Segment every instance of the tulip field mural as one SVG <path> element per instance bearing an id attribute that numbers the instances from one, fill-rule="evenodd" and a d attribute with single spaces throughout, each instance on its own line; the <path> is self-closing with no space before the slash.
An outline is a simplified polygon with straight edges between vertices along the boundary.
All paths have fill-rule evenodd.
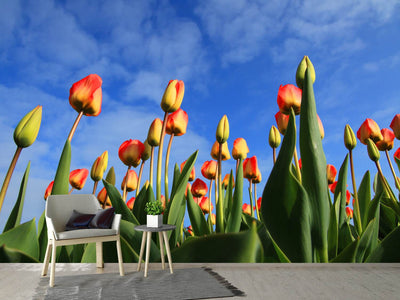
<path id="1" fill-rule="evenodd" d="M 325 133 L 317 112 L 318 102 L 314 95 L 313 85 L 317 76 L 311 61 L 306 55 L 295 70 L 296 86 L 292 84 L 282 85 L 278 90 L 276 122 L 269 131 L 269 150 L 273 155 L 273 167 L 269 174 L 261 174 L 256 156 L 248 156 L 249 150 L 245 137 L 235 139 L 230 152 L 227 142 L 230 138 L 229 115 L 224 115 L 216 126 L 215 142 L 210 150 L 210 158 L 202 163 L 201 170 L 195 170 L 194 165 L 198 158 L 198 152 L 193 145 L 192 156 L 182 157 L 180 162 L 170 161 L 170 153 L 174 138 L 185 135 L 189 119 L 188 114 L 181 107 L 185 92 L 184 81 L 170 80 L 161 99 L 160 117 L 148 125 L 147 140 L 129 139 L 122 141 L 117 154 L 98 149 L 99 157 L 94 157 L 91 170 L 84 168 L 71 170 L 71 156 L 74 133 L 79 130 L 79 123 L 84 121 L 84 116 L 98 116 L 102 108 L 102 79 L 97 75 L 91 74 L 73 84 L 70 90 L 69 103 L 78 113 L 65 142 L 54 178 L 43 191 L 45 200 L 50 194 L 65 194 L 78 193 L 84 185 L 93 184 L 93 191 L 103 208 L 113 206 L 116 212 L 122 214 L 121 239 L 124 262 L 138 262 L 142 235 L 133 228 L 137 225 L 146 223 L 146 203 L 158 201 L 163 208 L 163 222 L 177 226 L 168 236 L 173 262 L 400 262 L 400 205 L 399 201 L 400 181 L 396 174 L 400 168 L 400 148 L 391 156 L 395 137 L 400 140 L 400 114 L 395 115 L 389 128 L 380 129 L 374 120 L 366 119 L 355 133 L 349 125 L 343 124 L 343 145 L 348 151 L 339 170 L 327 163 L 322 143 Z M 42 262 L 47 244 L 47 230 L 43 213 L 36 225 L 35 219 L 21 224 L 21 218 L 30 170 L 30 162 L 21 181 L 20 190 L 0 238 L 0 262 Z M 14 138 L 17 148 L 3 183 L 0 194 L 0 211 L 19 156 L 35 141 L 40 129 L 43 108 L 39 105 L 23 117 L 15 129 Z M 59 262 L 95 262 L 95 244 L 62 247 L 56 255 Z M 362 181 L 357 182 L 354 169 L 363 167 L 353 164 L 353 151 L 355 147 L 363 147 L 377 168 L 365 171 Z M 118 155 L 126 171 L 121 184 L 117 183 L 114 167 L 108 165 L 108 155 Z M 104 243 L 105 262 L 117 262 L 115 245 Z M 160 261 L 160 252 L 155 238 L 151 245 L 151 261 Z M 223 162 L 230 159 L 236 160 L 235 168 L 227 169 Z M 383 174 L 382 163 L 389 164 L 391 173 Z M 396 186 L 390 186 L 386 176 L 393 176 Z M 263 188 L 259 186 L 262 177 L 269 178 Z M 184 225 L 185 215 L 191 225 Z M 249 204 L 243 201 L 244 197 L 249 199 Z"/>

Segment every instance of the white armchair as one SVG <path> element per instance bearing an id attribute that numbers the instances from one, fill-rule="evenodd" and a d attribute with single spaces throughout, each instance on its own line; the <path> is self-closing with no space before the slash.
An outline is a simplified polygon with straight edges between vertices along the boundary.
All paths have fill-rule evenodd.
<path id="1" fill-rule="evenodd" d="M 45 214 L 48 231 L 48 243 L 44 260 L 42 272 L 41 276 L 46 276 L 50 258 L 50 251 L 52 258 L 50 276 L 50 286 L 54 287 L 55 270 L 56 250 L 57 246 L 91 243 L 96 242 L 96 266 L 99 268 L 104 268 L 102 243 L 108 241 L 116 241 L 120 275 L 124 277 L 123 262 L 121 249 L 119 228 L 121 217 L 120 213 L 115 215 L 110 229 L 102 229 L 94 228 L 65 231 L 65 227 L 74 210 L 86 214 L 96 214 L 101 208 L 96 197 L 91 194 L 78 194 L 76 195 L 52 195 L 48 197 L 46 204 Z"/>

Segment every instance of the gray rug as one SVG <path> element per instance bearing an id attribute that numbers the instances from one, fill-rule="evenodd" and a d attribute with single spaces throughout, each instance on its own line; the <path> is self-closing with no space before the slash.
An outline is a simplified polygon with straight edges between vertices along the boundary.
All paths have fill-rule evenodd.
<path id="1" fill-rule="evenodd" d="M 141 300 L 152 299 L 197 299 L 218 298 L 238 296 L 244 296 L 244 293 L 232 285 L 217 273 L 208 268 L 193 268 L 189 269 L 176 269 L 172 275 L 168 270 L 149 270 L 147 279 L 143 277 L 143 272 L 135 272 L 129 273 L 122 277 L 118 273 L 65 276 L 55 276 L 55 287 L 49 288 L 49 276 L 41 278 L 39 285 L 36 290 L 36 294 L 32 299 L 63 299 L 69 299 L 73 300 L 82 299 L 88 300 L 93 299 L 137 299 Z"/>

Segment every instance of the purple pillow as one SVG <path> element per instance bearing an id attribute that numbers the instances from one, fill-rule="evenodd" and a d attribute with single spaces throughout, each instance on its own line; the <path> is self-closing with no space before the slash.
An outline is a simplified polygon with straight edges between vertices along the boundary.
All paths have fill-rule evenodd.
<path id="1" fill-rule="evenodd" d="M 67 231 L 81 229 L 87 229 L 89 228 L 89 224 L 95 216 L 95 214 L 84 214 L 79 212 L 75 210 L 73 210 L 73 212 L 71 216 L 66 225 L 65 231 L 66 230 Z"/>
<path id="2" fill-rule="evenodd" d="M 115 210 L 115 208 L 111 207 L 112 208 L 104 209 L 100 209 L 96 214 L 93 219 L 91 219 L 89 226 L 89 228 L 108 229 L 110 229 L 113 221 Z"/>

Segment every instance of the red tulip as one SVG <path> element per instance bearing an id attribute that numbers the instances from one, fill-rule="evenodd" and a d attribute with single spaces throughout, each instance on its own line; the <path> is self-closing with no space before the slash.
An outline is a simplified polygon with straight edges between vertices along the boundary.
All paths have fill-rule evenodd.
<path id="1" fill-rule="evenodd" d="M 299 167 L 301 170 L 302 166 L 302 161 L 300 157 L 298 160 Z"/>
<path id="2" fill-rule="evenodd" d="M 189 176 L 189 181 L 193 181 L 195 177 L 195 168 L 194 165 Z M 182 171 L 186 163 L 186 159 L 180 166 L 180 171 L 182 174 Z"/>
<path id="3" fill-rule="evenodd" d="M 192 236 L 194 236 L 193 229 L 192 231 L 192 226 L 191 225 L 187 227 L 187 229 L 188 233 Z"/>
<path id="4" fill-rule="evenodd" d="M 289 115 L 286 115 L 282 113 L 280 111 L 275 114 L 275 118 L 279 132 L 283 135 L 286 133 L 287 128 L 289 120 Z"/>
<path id="5" fill-rule="evenodd" d="M 245 139 L 243 138 L 236 138 L 233 144 L 232 155 L 232 157 L 236 160 L 240 159 L 245 159 L 247 156 L 248 151 L 249 153 L 249 149 L 248 147 Z"/>
<path id="6" fill-rule="evenodd" d="M 396 114 L 391 123 L 390 126 L 392 129 L 397 139 L 400 139 L 400 114 Z"/>
<path id="7" fill-rule="evenodd" d="M 257 160 L 256 156 L 253 156 L 244 160 L 243 167 L 243 174 L 244 178 L 250 179 L 254 179 L 257 178 L 257 174 L 258 169 Z"/>
<path id="8" fill-rule="evenodd" d="M 191 190 L 193 196 L 196 197 L 200 197 L 204 196 L 207 192 L 208 190 L 207 186 L 205 182 L 198 178 L 193 182 Z"/>
<path id="9" fill-rule="evenodd" d="M 51 194 L 54 183 L 54 181 L 51 181 L 47 188 L 46 188 L 44 196 L 44 199 L 47 200 L 48 196 Z"/>
<path id="10" fill-rule="evenodd" d="M 385 128 L 384 127 L 381 131 L 381 133 L 383 137 L 383 139 L 377 142 L 376 143 L 377 148 L 381 151 L 390 150 L 393 148 L 395 135 L 392 130 Z"/>
<path id="11" fill-rule="evenodd" d="M 394 158 L 396 161 L 396 158 L 400 160 L 400 147 L 399 147 L 394 154 Z"/>
<path id="12" fill-rule="evenodd" d="M 346 205 L 349 205 L 351 197 L 351 193 L 347 190 L 346 191 Z"/>
<path id="13" fill-rule="evenodd" d="M 131 199 L 126 202 L 128 203 L 126 203 L 128 208 L 131 210 L 132 210 L 134 205 L 135 199 L 135 197 L 132 197 Z"/>
<path id="14" fill-rule="evenodd" d="M 258 210 L 259 209 L 261 209 L 262 197 L 259 197 L 257 201 Z"/>
<path id="15" fill-rule="evenodd" d="M 329 186 L 330 191 L 331 191 L 334 195 L 337 184 L 337 181 L 336 181 L 331 184 Z"/>
<path id="16" fill-rule="evenodd" d="M 143 143 L 138 140 L 131 140 L 131 139 L 122 143 L 119 149 L 118 153 L 119 157 L 124 164 L 128 166 L 132 166 L 136 167 L 139 165 L 142 153 L 143 153 L 145 148 L 143 144 Z"/>
<path id="17" fill-rule="evenodd" d="M 209 204 L 209 198 L 205 196 L 203 196 L 200 201 L 199 204 L 199 205 L 201 209 L 204 214 L 209 213 L 210 213 Z M 214 208 L 212 202 L 211 204 L 211 212 Z"/>
<path id="18" fill-rule="evenodd" d="M 168 118 L 166 126 L 166 133 L 171 135 L 172 133 L 176 136 L 180 136 L 186 133 L 188 122 L 188 114 L 183 110 L 179 108 L 179 109 L 174 112 L 168 116 Z"/>
<path id="19" fill-rule="evenodd" d="M 82 111 L 84 115 L 89 116 L 95 116 L 99 115 L 101 111 L 102 97 L 102 88 L 101 90 L 102 81 L 101 77 L 95 74 L 91 74 L 86 77 L 75 83 L 74 83 L 70 89 L 70 93 L 69 100 L 71 106 L 79 113 Z"/>
<path id="20" fill-rule="evenodd" d="M 366 141 L 369 137 L 370 138 L 375 142 L 377 142 L 383 139 L 381 132 L 379 127 L 375 121 L 367 118 L 362 124 L 357 132 L 357 137 L 360 141 L 362 143 L 367 145 Z"/>
<path id="21" fill-rule="evenodd" d="M 244 213 L 250 215 L 251 217 L 251 205 L 249 204 L 244 203 L 242 206 L 242 209 Z M 255 210 L 255 208 L 252 209 Z"/>
<path id="22" fill-rule="evenodd" d="M 70 172 L 69 178 L 69 182 L 74 189 L 81 190 L 84 186 L 85 184 L 89 173 L 88 169 L 82 168 L 84 169 L 77 169 Z"/>
<path id="23" fill-rule="evenodd" d="M 350 207 L 346 207 L 346 214 L 351 220 L 353 217 L 353 211 Z"/>
<path id="24" fill-rule="evenodd" d="M 327 176 L 328 184 L 331 184 L 335 182 L 335 179 L 337 172 L 336 168 L 333 165 L 329 164 L 327 166 Z"/>
<path id="25" fill-rule="evenodd" d="M 205 161 L 202 166 L 201 168 L 201 172 L 204 177 L 210 180 L 212 180 L 216 178 L 217 168 L 217 162 L 213 160 L 209 160 L 211 161 Z"/>
<path id="26" fill-rule="evenodd" d="M 129 170 L 128 173 L 128 179 L 126 183 L 126 191 L 130 192 L 135 190 L 137 189 L 138 181 L 138 177 L 135 171 L 133 170 Z M 123 190 L 125 185 L 126 177 L 126 175 L 125 175 L 121 184 L 121 189 Z"/>
<path id="27" fill-rule="evenodd" d="M 300 112 L 301 101 L 302 95 L 302 90 L 294 85 L 290 84 L 289 84 L 282 86 L 282 84 L 279 88 L 278 94 L 277 101 L 280 111 L 281 112 L 288 115 L 290 112 L 290 108 L 293 108 L 295 114 L 298 115 Z"/>

